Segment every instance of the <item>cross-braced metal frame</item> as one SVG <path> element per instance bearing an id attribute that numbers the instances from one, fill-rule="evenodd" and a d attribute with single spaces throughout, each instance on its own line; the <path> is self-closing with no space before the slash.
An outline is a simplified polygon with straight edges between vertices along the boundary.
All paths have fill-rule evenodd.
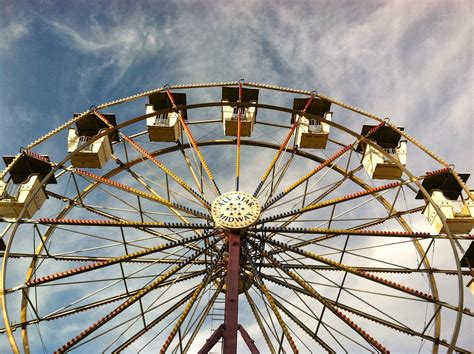
<path id="1" fill-rule="evenodd" d="M 427 176 L 449 172 L 462 186 L 467 199 L 473 197 L 456 172 L 448 164 L 389 121 L 315 92 L 238 81 L 212 84 L 166 86 L 92 108 L 26 147 L 22 154 L 38 155 L 64 145 L 62 131 L 91 113 L 109 126 L 68 156 L 51 156 L 51 173 L 42 181 L 49 198 L 35 217 L 2 218 L 5 247 L 0 281 L 4 328 L 0 328 L 0 340 L 8 340 L 13 352 L 59 352 L 88 350 L 118 353 L 126 350 L 179 353 L 215 350 L 220 342 L 225 354 L 246 350 L 256 352 L 386 352 L 390 350 L 470 352 L 468 336 L 473 314 L 464 302 L 465 282 L 473 274 L 461 268 L 459 258 L 473 235 L 451 233 L 438 207 L 446 232 L 437 235 L 420 216 L 431 197 L 421 184 Z M 258 199 L 263 209 L 256 223 L 240 230 L 227 230 L 217 225 L 211 211 L 212 202 L 221 194 L 231 190 L 248 192 Z M 102 170 L 87 170 L 70 166 L 71 156 L 115 130 L 119 134 L 110 163 Z M 299 120 L 289 124 L 291 114 L 300 114 L 329 124 L 332 130 L 326 150 L 303 149 L 294 144 Z M 394 181 L 374 181 L 366 175 L 356 146 L 361 143 L 370 145 L 403 171 L 402 179 Z M 144 126 L 145 118 L 163 113 L 178 112 L 188 110 L 188 121 L 178 114 L 182 135 L 175 143 L 149 142 Z M 407 168 L 369 139 L 373 133 L 388 125 L 408 141 L 411 155 L 416 161 Z M 218 99 L 178 106 L 173 98 L 176 92 L 188 92 L 196 99 L 205 89 L 209 98 L 223 86 L 239 88 L 239 99 L 226 104 Z M 157 92 L 166 93 L 173 107 L 148 114 L 129 117 L 139 101 Z M 237 137 L 223 136 L 220 115 L 223 104 L 237 107 Z M 336 109 L 332 122 L 305 112 L 314 98 L 330 101 Z M 252 137 L 241 137 L 242 111 L 251 106 L 259 109 Z M 257 103 L 242 102 L 242 88 L 259 88 L 263 93 Z M 303 110 L 297 111 L 280 102 L 303 95 L 308 100 Z M 111 125 L 102 113 L 114 108 L 119 124 Z M 375 125 L 366 135 L 359 132 L 363 124 Z M 47 180 L 54 175 L 59 184 L 47 186 Z M 425 202 L 413 198 L 418 190 L 425 196 Z"/>

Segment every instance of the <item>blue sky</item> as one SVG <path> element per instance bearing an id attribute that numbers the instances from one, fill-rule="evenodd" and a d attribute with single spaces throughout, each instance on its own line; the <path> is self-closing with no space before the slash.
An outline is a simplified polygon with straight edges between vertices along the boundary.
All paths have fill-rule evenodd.
<path id="1" fill-rule="evenodd" d="M 299 1 L 295 3 L 248 1 L 244 2 L 182 1 L 177 2 L 51 1 L 28 2 L 22 1 L 3 1 L 1 16 L 0 62 L 1 80 L 0 110 L 3 127 L 0 133 L 0 152 L 16 153 L 18 145 L 25 144 L 69 118 L 72 112 L 83 111 L 91 105 L 169 83 L 187 83 L 238 80 L 265 82 L 286 86 L 316 90 L 382 116 L 388 116 L 411 132 L 416 138 L 463 171 L 472 171 L 472 36 L 472 3 L 468 1 L 383 2 L 379 1 Z"/>
<path id="2" fill-rule="evenodd" d="M 175 84 L 246 80 L 317 91 L 383 117 L 388 117 L 423 144 L 455 166 L 459 172 L 474 173 L 473 134 L 473 1 L 466 1 L 276 1 L 8 1 L 0 0 L 0 155 L 16 154 L 19 149 L 72 117 L 72 113 L 85 111 L 91 106 L 167 84 Z M 66 149 L 66 144 L 56 149 Z"/>

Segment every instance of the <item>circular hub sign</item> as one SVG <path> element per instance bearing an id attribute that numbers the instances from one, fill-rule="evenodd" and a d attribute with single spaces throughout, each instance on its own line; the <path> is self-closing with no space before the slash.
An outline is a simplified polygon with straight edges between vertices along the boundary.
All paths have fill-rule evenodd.
<path id="1" fill-rule="evenodd" d="M 230 192 L 220 195 L 212 204 L 212 217 L 217 226 L 227 229 L 244 229 L 252 225 L 257 221 L 261 211 L 261 207 L 256 198 L 247 193 L 234 191 L 235 192 Z"/>

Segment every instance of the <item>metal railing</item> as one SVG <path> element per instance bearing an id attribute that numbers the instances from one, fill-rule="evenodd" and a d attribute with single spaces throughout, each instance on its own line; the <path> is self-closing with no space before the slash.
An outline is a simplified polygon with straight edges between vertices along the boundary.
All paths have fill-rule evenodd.
<path id="1" fill-rule="evenodd" d="M 162 113 L 164 114 L 157 115 L 153 124 L 153 125 L 158 126 L 169 126 L 169 120 L 168 113 Z"/>
<path id="2" fill-rule="evenodd" d="M 78 147 L 80 147 L 84 145 L 92 139 L 92 137 L 88 136 L 80 136 L 79 139 L 78 143 Z M 91 144 L 83 149 L 81 150 L 84 152 L 92 152 L 93 148 L 93 144 Z"/>
<path id="3" fill-rule="evenodd" d="M 384 151 L 389 154 L 396 158 L 398 160 L 399 160 L 398 151 L 397 153 L 397 148 L 383 148 Z M 384 156 L 384 162 L 387 163 L 394 163 L 386 156 Z"/>
<path id="4" fill-rule="evenodd" d="M 309 119 L 308 127 L 308 131 L 311 133 L 321 133 L 322 131 L 322 126 L 320 121 L 315 119 Z"/>
<path id="5" fill-rule="evenodd" d="M 5 188 L 0 195 L 0 199 L 11 199 L 16 200 L 18 199 L 19 191 L 20 193 L 21 184 L 16 184 L 11 180 L 9 180 L 6 185 Z"/>
<path id="6" fill-rule="evenodd" d="M 233 107 L 233 111 L 232 115 L 231 120 L 238 120 L 238 113 L 239 107 L 235 106 L 237 107 Z M 241 117 L 241 121 L 248 121 L 247 116 L 246 118 L 247 110 L 246 108 L 242 108 Z"/>

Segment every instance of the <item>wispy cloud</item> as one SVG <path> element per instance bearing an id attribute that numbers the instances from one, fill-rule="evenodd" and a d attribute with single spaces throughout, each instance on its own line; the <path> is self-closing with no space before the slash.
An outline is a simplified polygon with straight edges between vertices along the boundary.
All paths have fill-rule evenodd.
<path id="1" fill-rule="evenodd" d="M 123 17 L 116 12 L 111 11 L 106 22 L 99 21 L 99 16 L 91 15 L 86 21 L 87 25 L 53 19 L 37 14 L 45 23 L 49 25 L 59 37 L 63 39 L 65 45 L 76 51 L 80 54 L 91 55 L 101 62 L 100 64 L 87 68 L 82 76 L 86 78 L 96 77 L 108 70 L 112 70 L 112 85 L 120 80 L 134 62 L 150 55 L 157 55 L 165 43 L 166 33 L 148 19 L 142 11 L 137 11 L 129 16 Z"/>
<path id="2" fill-rule="evenodd" d="M 8 55 L 9 51 L 12 49 L 14 44 L 28 33 L 31 21 L 28 19 L 15 19 L 10 22 L 4 26 L 0 28 L 0 33 L 2 34 L 0 37 L 0 50 L 3 56 Z"/>
<path id="3" fill-rule="evenodd" d="M 235 1 L 219 7 L 190 2 L 176 10 L 172 8 L 158 19 L 139 7 L 128 8 L 124 11 L 112 6 L 106 14 L 94 12 L 78 21 L 70 18 L 42 18 L 62 40 L 65 45 L 80 54 L 91 57 L 95 60 L 95 64 L 79 67 L 81 93 L 88 98 L 98 76 L 107 78 L 101 82 L 109 90 L 120 84 L 128 86 L 153 87 L 173 79 L 177 82 L 205 82 L 244 78 L 253 81 L 270 82 L 297 87 L 313 88 L 383 116 L 388 116 L 400 124 L 408 124 L 415 136 L 426 135 L 419 125 L 413 124 L 421 114 L 429 117 L 438 124 L 445 120 L 445 115 L 439 112 L 439 103 L 443 101 L 449 107 L 451 98 L 455 106 L 461 105 L 464 111 L 470 100 L 469 80 L 462 80 L 461 71 L 469 78 L 472 44 L 468 2 L 459 2 L 452 6 L 445 2 L 422 2 L 415 5 L 401 1 L 397 2 L 354 4 L 325 3 L 319 7 L 309 2 L 296 7 L 285 4 L 270 7 L 258 2 L 247 2 L 245 8 Z M 469 115 L 459 114 L 452 127 L 460 133 L 468 123 Z M 454 97 L 449 87 L 457 90 L 458 94 Z M 446 16 L 455 17 L 459 21 L 452 21 Z M 134 75 L 145 70 L 147 75 Z"/>

